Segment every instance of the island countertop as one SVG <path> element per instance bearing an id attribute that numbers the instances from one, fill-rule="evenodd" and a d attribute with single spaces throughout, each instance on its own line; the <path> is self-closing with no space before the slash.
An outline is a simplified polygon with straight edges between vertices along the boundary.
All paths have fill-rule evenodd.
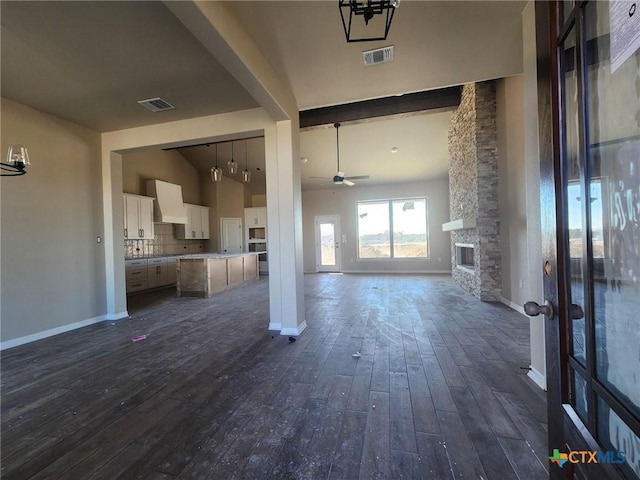
<path id="1" fill-rule="evenodd" d="M 209 297 L 216 293 L 246 281 L 259 279 L 258 262 L 258 255 L 262 252 L 243 252 L 241 253 L 207 253 L 183 255 L 176 258 L 177 296 L 186 296 Z"/>
<path id="2" fill-rule="evenodd" d="M 258 255 L 263 254 L 268 252 L 264 251 L 259 251 L 255 252 L 250 252 L 228 253 L 204 253 L 179 255 L 175 259 L 195 259 L 214 258 L 218 258 L 223 259 L 251 255 Z"/>

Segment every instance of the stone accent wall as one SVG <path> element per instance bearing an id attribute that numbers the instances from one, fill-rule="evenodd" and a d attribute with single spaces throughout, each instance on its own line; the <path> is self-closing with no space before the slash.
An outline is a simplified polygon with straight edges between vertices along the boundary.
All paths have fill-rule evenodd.
<path id="1" fill-rule="evenodd" d="M 450 219 L 476 218 L 477 228 L 451 231 L 452 275 L 454 282 L 483 301 L 498 301 L 501 295 L 500 231 L 498 204 L 498 172 L 496 106 L 496 95 L 494 81 L 464 85 L 460 105 L 453 115 L 449 131 L 449 144 L 450 166 L 449 174 L 450 194 Z M 454 243 L 473 244 L 475 257 L 475 274 L 456 267 Z"/>

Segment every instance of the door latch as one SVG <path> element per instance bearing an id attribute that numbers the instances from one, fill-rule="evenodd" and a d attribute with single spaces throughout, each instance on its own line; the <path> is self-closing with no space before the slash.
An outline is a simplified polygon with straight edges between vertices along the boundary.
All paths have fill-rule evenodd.
<path id="1" fill-rule="evenodd" d="M 554 311 L 552 303 L 548 299 L 543 305 L 539 305 L 537 302 L 531 301 L 524 303 L 524 312 L 529 316 L 537 316 L 541 314 L 546 315 L 551 321 L 554 316 Z"/>

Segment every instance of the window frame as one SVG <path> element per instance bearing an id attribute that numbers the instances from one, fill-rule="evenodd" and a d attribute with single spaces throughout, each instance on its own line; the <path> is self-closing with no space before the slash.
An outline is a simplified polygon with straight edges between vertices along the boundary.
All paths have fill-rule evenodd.
<path id="1" fill-rule="evenodd" d="M 427 196 L 415 196 L 413 197 L 404 197 L 358 200 L 355 203 L 356 233 L 357 240 L 356 253 L 358 261 L 422 261 L 430 259 L 429 211 L 429 202 Z M 426 255 L 418 257 L 398 257 L 394 256 L 395 251 L 394 246 L 394 230 L 393 207 L 394 202 L 406 202 L 408 201 L 424 201 L 425 207 L 425 239 Z M 364 204 L 373 204 L 376 203 L 387 203 L 388 221 L 389 219 L 389 256 L 385 257 L 361 257 L 361 251 L 359 205 Z"/>

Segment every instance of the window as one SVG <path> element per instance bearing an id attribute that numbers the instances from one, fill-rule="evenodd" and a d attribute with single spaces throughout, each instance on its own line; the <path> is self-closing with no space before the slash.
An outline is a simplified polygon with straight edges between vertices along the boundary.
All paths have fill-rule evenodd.
<path id="1" fill-rule="evenodd" d="M 358 226 L 358 258 L 428 258 L 427 225 L 427 200 L 423 198 L 414 198 L 410 199 L 400 199 L 357 202 Z"/>

